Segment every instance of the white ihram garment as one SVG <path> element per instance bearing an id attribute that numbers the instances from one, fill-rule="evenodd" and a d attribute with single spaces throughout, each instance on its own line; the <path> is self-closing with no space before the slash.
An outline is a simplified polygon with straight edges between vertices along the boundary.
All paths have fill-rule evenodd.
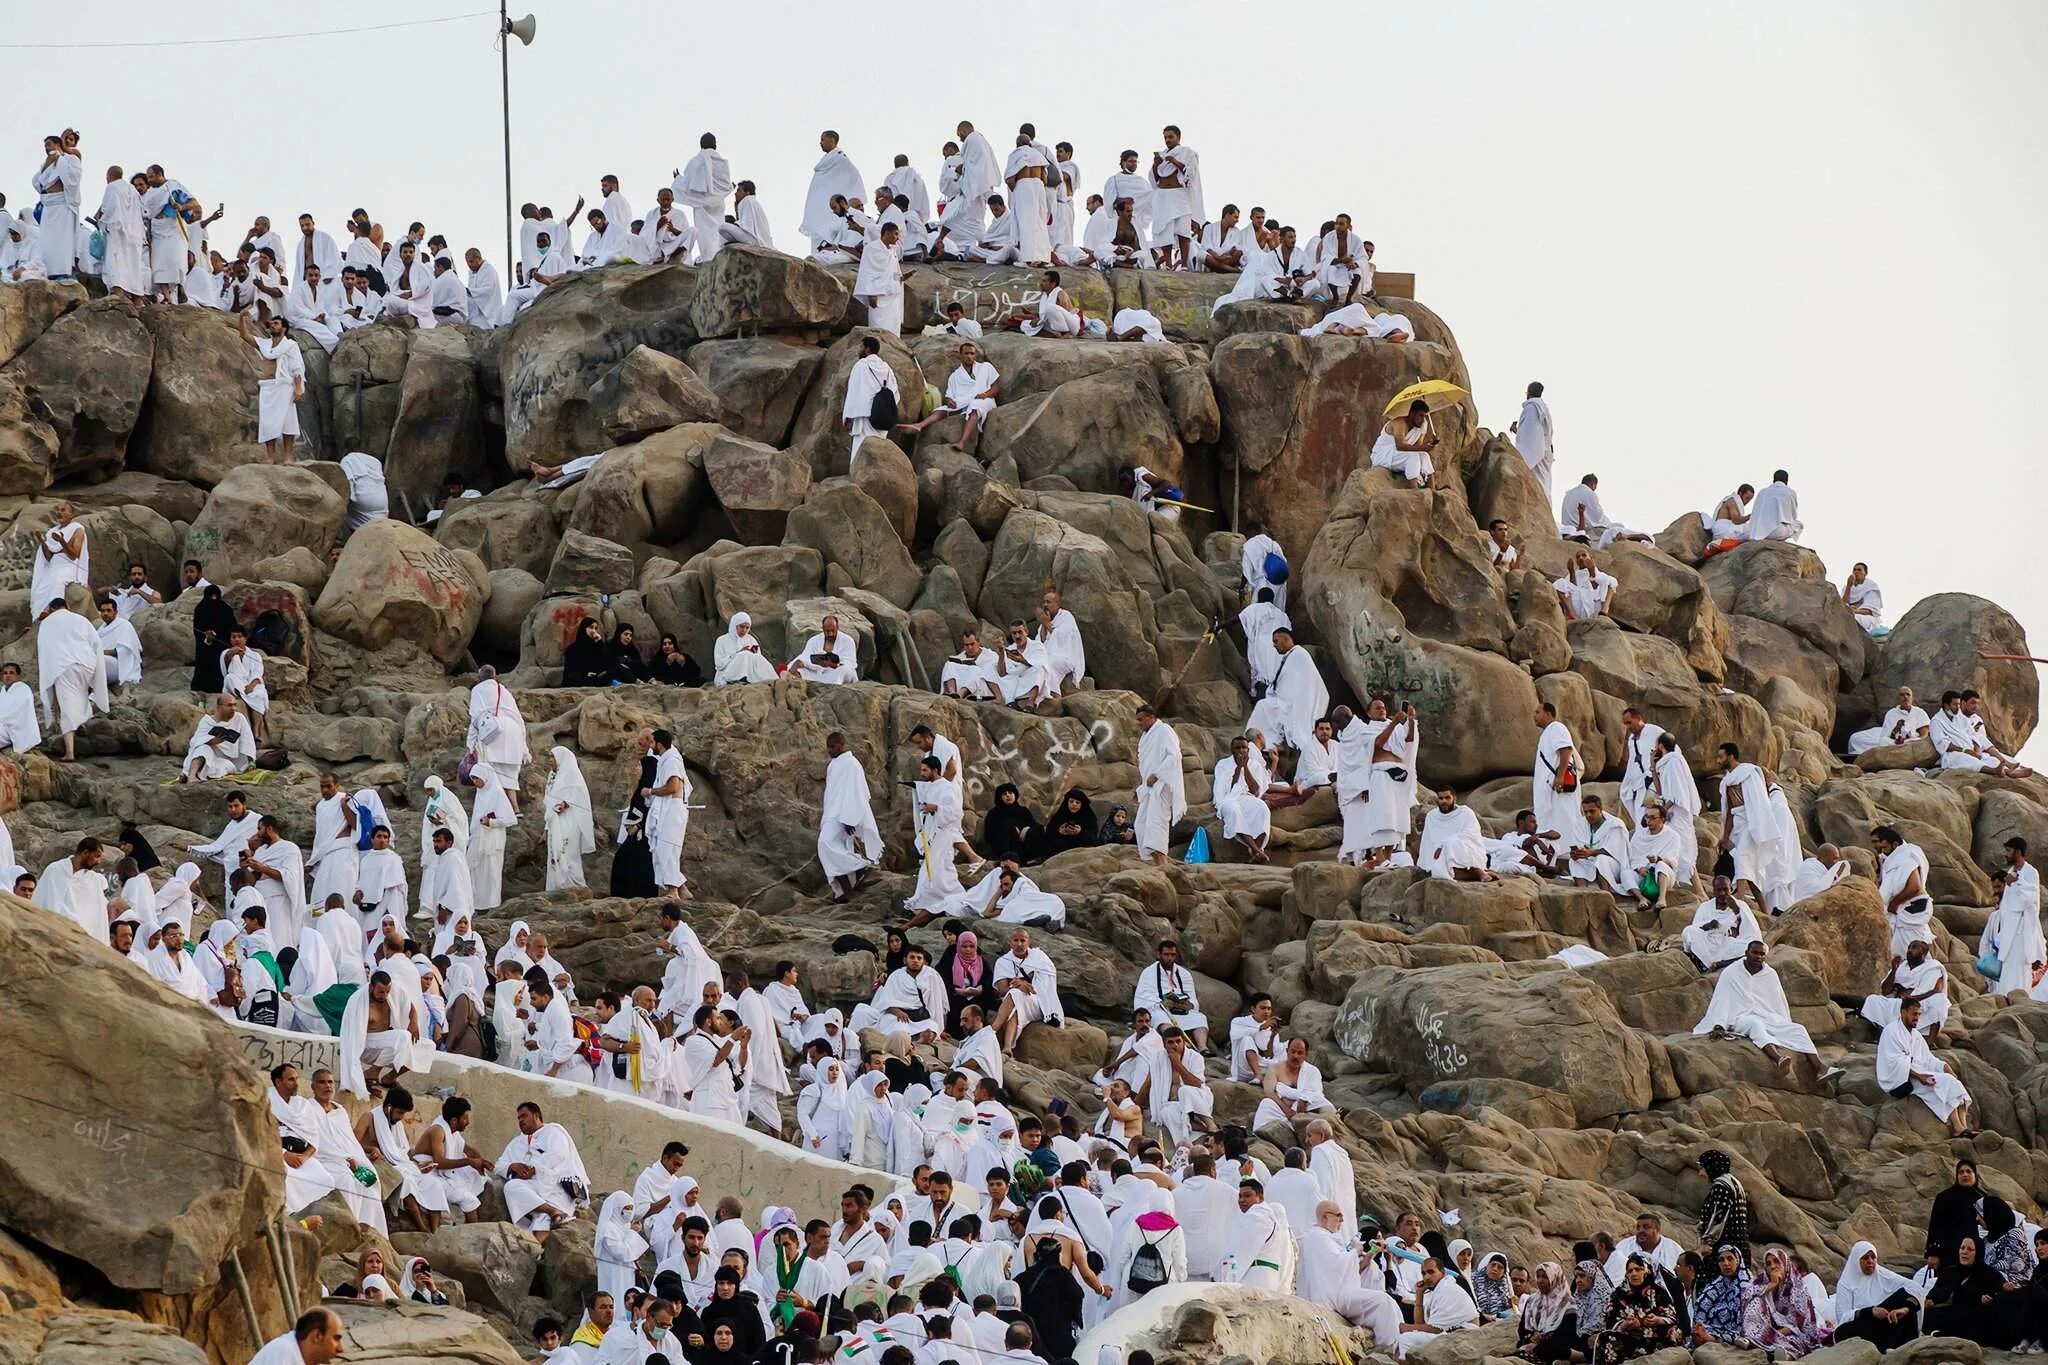
<path id="1" fill-rule="evenodd" d="M 1137 814 L 1134 822 L 1136 845 L 1141 855 L 1168 851 L 1172 827 L 1185 814 L 1187 806 L 1180 742 L 1170 723 L 1158 718 L 1141 735 L 1138 754 L 1139 782 L 1136 792 Z"/>

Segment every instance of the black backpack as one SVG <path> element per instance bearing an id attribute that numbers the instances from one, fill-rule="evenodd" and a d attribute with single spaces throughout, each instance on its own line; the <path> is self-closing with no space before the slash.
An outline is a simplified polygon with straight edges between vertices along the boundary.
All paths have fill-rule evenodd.
<path id="1" fill-rule="evenodd" d="M 871 402 L 869 422 L 878 432 L 888 433 L 899 423 L 899 412 L 896 394 L 885 386 L 878 389 Z"/>
<path id="2" fill-rule="evenodd" d="M 247 637 L 249 646 L 267 655 L 289 656 L 296 651 L 297 633 L 288 619 L 279 611 L 272 609 L 260 613 L 249 626 Z"/>
<path id="3" fill-rule="evenodd" d="M 1126 1287 L 1135 1295 L 1141 1296 L 1168 1284 L 1167 1271 L 1163 1257 L 1155 1243 L 1147 1238 L 1135 1253 L 1127 1275 Z"/>

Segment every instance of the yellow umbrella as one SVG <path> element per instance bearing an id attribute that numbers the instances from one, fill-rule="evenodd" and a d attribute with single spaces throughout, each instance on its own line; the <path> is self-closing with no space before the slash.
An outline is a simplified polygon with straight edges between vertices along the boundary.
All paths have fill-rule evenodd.
<path id="1" fill-rule="evenodd" d="M 1424 380 L 1404 388 L 1389 401 L 1383 415 L 1389 418 L 1405 414 L 1412 403 L 1419 400 L 1427 403 L 1429 411 L 1434 412 L 1456 405 L 1467 397 L 1467 392 L 1459 386 L 1444 380 Z"/>

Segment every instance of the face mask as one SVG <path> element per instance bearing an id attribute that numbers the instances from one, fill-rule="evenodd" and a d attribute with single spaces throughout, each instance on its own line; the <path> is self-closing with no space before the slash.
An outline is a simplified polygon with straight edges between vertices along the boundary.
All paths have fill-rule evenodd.
<path id="1" fill-rule="evenodd" d="M 658 1342 L 664 1339 L 668 1329 L 658 1326 L 650 1326 L 648 1330 L 648 1336 L 650 1340 Z"/>

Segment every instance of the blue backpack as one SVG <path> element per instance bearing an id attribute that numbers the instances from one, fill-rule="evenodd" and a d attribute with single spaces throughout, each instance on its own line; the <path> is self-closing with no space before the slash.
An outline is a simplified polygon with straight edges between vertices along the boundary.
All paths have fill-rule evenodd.
<path id="1" fill-rule="evenodd" d="M 1288 580 L 1289 567 L 1284 557 L 1277 551 L 1272 551 L 1266 555 L 1263 567 L 1264 575 L 1269 584 L 1282 584 Z"/>
<path id="2" fill-rule="evenodd" d="M 372 836 L 374 831 L 374 813 L 367 804 L 358 800 L 351 803 L 354 810 L 357 830 L 356 846 L 359 851 L 368 851 L 371 847 Z"/>

